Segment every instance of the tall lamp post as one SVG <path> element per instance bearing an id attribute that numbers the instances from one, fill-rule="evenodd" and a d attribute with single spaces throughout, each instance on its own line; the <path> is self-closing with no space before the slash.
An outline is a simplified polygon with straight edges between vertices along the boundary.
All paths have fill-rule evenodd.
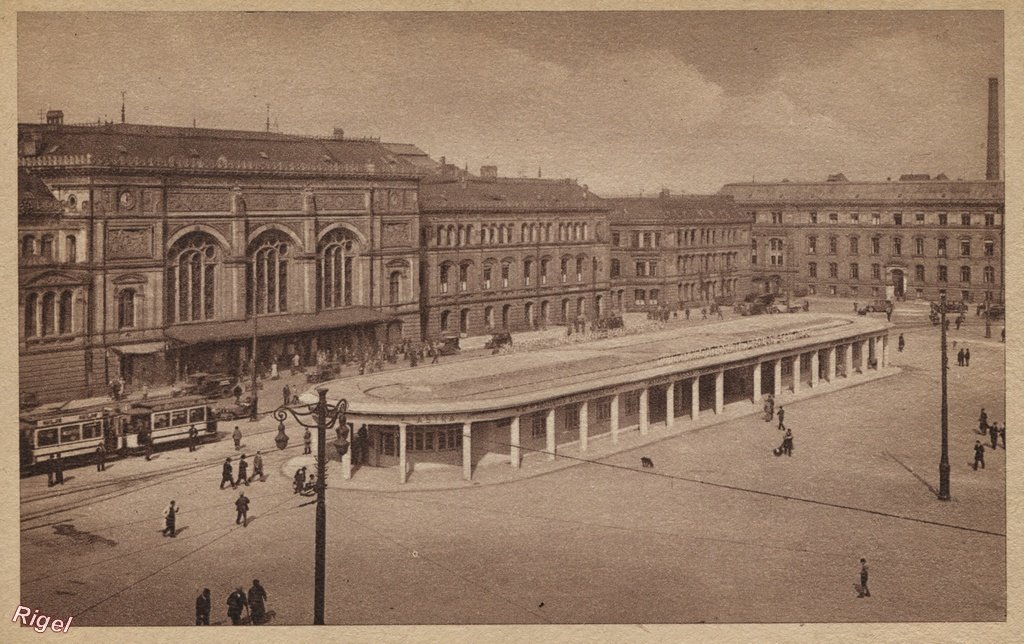
<path id="1" fill-rule="evenodd" d="M 941 373 L 941 451 L 939 467 L 939 474 L 940 478 L 938 500 L 950 500 L 950 482 L 949 478 L 950 468 L 948 457 L 948 412 L 947 389 L 947 372 L 948 368 L 947 355 L 946 312 L 946 295 L 942 294 L 940 302 Z"/>
<path id="2" fill-rule="evenodd" d="M 254 291 L 253 300 L 254 301 L 253 312 L 253 323 L 251 356 L 252 370 L 251 386 L 252 390 L 252 404 L 250 416 L 250 421 L 254 422 L 258 420 L 258 390 L 257 373 L 258 369 L 257 358 L 258 316 L 258 311 L 256 307 L 255 289 Z"/>
<path id="3" fill-rule="evenodd" d="M 314 625 L 324 625 L 326 533 L 326 511 L 325 500 L 327 459 L 326 450 L 326 431 L 331 428 L 336 428 L 338 438 L 334 445 L 342 457 L 350 447 L 346 420 L 347 400 L 341 400 L 335 405 L 328 404 L 326 397 L 328 390 L 325 386 L 316 389 L 318 396 L 318 401 L 303 408 L 281 407 L 274 411 L 274 417 L 279 422 L 277 443 L 280 450 L 287 446 L 287 436 L 284 432 L 284 422 L 290 414 L 303 428 L 317 428 L 317 463 L 315 537 Z"/>

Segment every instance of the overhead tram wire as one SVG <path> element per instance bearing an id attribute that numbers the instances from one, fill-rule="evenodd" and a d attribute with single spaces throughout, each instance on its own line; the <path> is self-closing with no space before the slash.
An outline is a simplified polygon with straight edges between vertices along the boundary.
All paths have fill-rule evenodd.
<path id="1" fill-rule="evenodd" d="M 629 472 L 640 475 L 652 476 L 763 496 L 868 514 L 907 521 L 1006 538 L 1005 533 L 964 526 L 866 508 L 797 496 L 727 484 L 659 472 L 640 470 L 632 467 L 591 459 L 550 452 L 544 449 L 531 448 L 520 445 L 519 449 L 541 454 L 550 455 L 560 458 Z M 484 439 L 481 441 L 508 448 L 513 447 L 512 443 Z"/>

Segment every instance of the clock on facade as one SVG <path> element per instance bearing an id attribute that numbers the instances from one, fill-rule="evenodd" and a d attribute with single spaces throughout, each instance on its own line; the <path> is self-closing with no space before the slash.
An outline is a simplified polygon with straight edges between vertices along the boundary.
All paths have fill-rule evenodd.
<path id="1" fill-rule="evenodd" d="M 135 198 L 133 194 L 129 191 L 122 191 L 119 196 L 119 201 L 122 209 L 130 210 L 134 207 L 135 203 Z"/>

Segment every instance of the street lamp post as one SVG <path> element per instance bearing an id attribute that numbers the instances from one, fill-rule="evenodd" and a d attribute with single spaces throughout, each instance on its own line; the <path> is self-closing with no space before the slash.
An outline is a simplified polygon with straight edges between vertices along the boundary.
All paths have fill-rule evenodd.
<path id="1" fill-rule="evenodd" d="M 257 361 L 258 316 L 258 312 L 256 306 L 255 289 L 253 299 L 254 304 L 253 309 L 253 323 L 251 359 L 252 369 L 251 387 L 252 389 L 252 404 L 250 416 L 250 421 L 254 422 L 258 420 L 258 391 L 257 372 L 258 368 Z"/>
<path id="2" fill-rule="evenodd" d="M 287 438 L 284 434 L 284 422 L 290 414 L 302 427 L 317 429 L 317 463 L 315 537 L 314 625 L 324 625 L 326 534 L 326 509 L 325 500 L 327 457 L 326 452 L 326 431 L 330 428 L 337 428 L 338 441 L 334 442 L 339 455 L 344 455 L 349 448 L 348 431 L 346 420 L 347 400 L 341 400 L 335 405 L 328 404 L 326 397 L 329 390 L 325 387 L 317 388 L 318 400 L 315 404 L 307 405 L 304 412 L 301 408 L 281 407 L 274 411 L 274 416 L 279 422 L 279 434 L 286 437 L 277 444 L 287 446 Z"/>
<path id="3" fill-rule="evenodd" d="M 946 297 L 943 293 L 940 303 L 941 379 L 941 451 L 939 467 L 939 475 L 940 479 L 938 496 L 938 500 L 950 500 L 950 482 L 949 478 L 950 468 L 948 457 L 948 410 L 947 387 L 947 372 L 948 368 L 947 357 L 946 312 Z"/>

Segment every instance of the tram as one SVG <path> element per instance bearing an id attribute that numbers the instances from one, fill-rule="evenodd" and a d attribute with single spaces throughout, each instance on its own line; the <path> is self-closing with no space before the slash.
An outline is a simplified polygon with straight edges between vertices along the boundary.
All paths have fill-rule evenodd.
<path id="1" fill-rule="evenodd" d="M 151 441 L 154 446 L 158 444 L 187 440 L 190 429 L 194 424 L 199 431 L 210 435 L 216 433 L 217 425 L 214 412 L 202 396 L 190 396 L 188 397 L 173 397 L 136 401 L 123 412 L 121 419 L 123 440 L 122 447 L 130 452 L 143 448 Z"/>

